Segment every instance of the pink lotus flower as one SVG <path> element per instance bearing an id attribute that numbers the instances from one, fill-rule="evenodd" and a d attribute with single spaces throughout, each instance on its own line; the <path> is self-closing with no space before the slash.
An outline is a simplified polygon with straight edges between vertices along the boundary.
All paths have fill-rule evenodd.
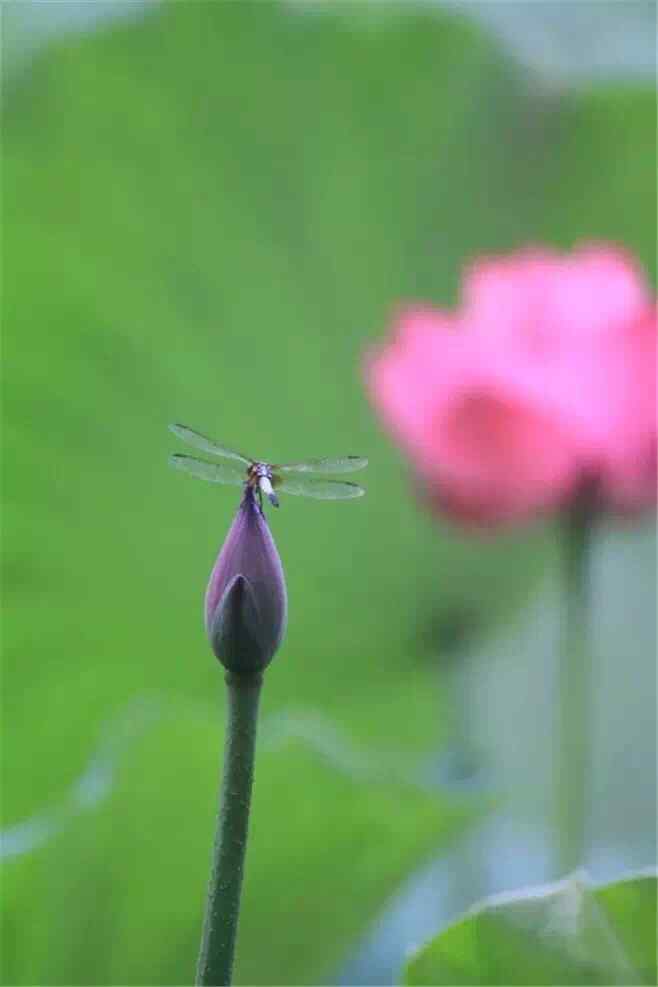
<path id="1" fill-rule="evenodd" d="M 452 313 L 422 305 L 402 310 L 395 321 L 393 339 L 369 356 L 365 370 L 368 389 L 382 420 L 410 458 L 430 498 L 457 519 L 487 526 L 520 520 L 557 509 L 587 490 L 600 507 L 632 514 L 656 502 L 656 304 L 640 271 L 624 251 L 604 244 L 582 247 L 565 256 L 549 250 L 524 250 L 508 256 L 481 259 L 465 272 L 460 309 Z"/>

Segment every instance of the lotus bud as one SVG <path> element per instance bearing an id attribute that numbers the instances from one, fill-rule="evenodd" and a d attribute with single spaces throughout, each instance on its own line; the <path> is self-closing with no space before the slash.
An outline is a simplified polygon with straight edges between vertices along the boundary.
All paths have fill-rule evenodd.
<path id="1" fill-rule="evenodd" d="M 284 636 L 287 617 L 287 594 L 282 564 L 263 512 L 257 503 L 252 489 L 248 487 L 211 574 L 205 598 L 205 622 L 207 634 L 214 654 L 229 672 L 238 675 L 252 675 L 262 672 L 273 658 Z"/>

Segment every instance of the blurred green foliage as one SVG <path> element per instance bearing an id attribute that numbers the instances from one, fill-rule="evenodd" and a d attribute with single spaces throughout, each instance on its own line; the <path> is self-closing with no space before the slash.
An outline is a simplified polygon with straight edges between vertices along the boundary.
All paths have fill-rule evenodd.
<path id="1" fill-rule="evenodd" d="M 598 887 L 589 886 L 583 876 L 576 875 L 556 884 L 500 896 L 484 903 L 419 950 L 408 964 L 405 983 L 418 986 L 469 984 L 496 985 L 566 985 L 655 984 L 658 975 L 656 967 L 656 877 L 652 874 L 643 874 Z"/>
<path id="2" fill-rule="evenodd" d="M 323 9 L 302 15 L 273 3 L 173 3 L 134 23 L 54 46 L 6 90 L 3 145 L 5 268 L 4 492 L 5 518 L 4 820 L 11 825 L 63 803 L 110 725 L 138 696 L 155 697 L 164 711 L 122 748 L 110 795 L 74 812 L 46 846 L 8 862 L 4 881 L 4 982 L 15 984 L 188 983 L 195 960 L 211 840 L 223 713 L 221 677 L 204 639 L 200 609 L 206 578 L 236 506 L 236 494 L 167 471 L 168 421 L 181 420 L 254 455 L 276 460 L 347 453 L 368 454 L 367 498 L 343 505 L 287 501 L 271 520 L 289 581 L 290 627 L 284 647 L 266 678 L 264 718 L 311 713 L 381 767 L 365 774 L 324 746 L 321 728 L 262 751 L 257 767 L 254 822 L 238 956 L 240 983 L 308 983 L 328 975 L 408 870 L 464 824 L 470 810 L 393 771 L 387 751 L 412 757 L 443 742 L 446 701 L 432 667 L 442 645 L 424 632 L 460 613 L 475 614 L 482 629 L 511 612 L 549 556 L 545 534 L 466 542 L 419 511 L 409 476 L 367 408 L 358 370 L 367 344 L 381 337 L 398 298 L 454 301 L 460 264 L 475 253 L 545 239 L 565 245 L 582 236 L 621 239 L 651 264 L 655 165 L 652 93 L 622 88 L 575 94 L 542 89 L 465 22 L 424 11 L 355 25 Z"/>

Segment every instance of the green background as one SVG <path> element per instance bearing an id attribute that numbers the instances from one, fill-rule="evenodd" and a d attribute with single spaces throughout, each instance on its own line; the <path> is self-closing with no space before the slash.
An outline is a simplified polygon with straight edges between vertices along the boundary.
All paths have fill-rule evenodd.
<path id="1" fill-rule="evenodd" d="M 368 345 L 381 338 L 400 297 L 454 303 L 462 263 L 477 253 L 542 241 L 567 247 L 581 238 L 622 240 L 654 275 L 654 93 L 647 87 L 556 88 L 534 77 L 462 18 L 409 9 L 318 10 L 305 16 L 273 3 L 171 3 L 138 21 L 55 44 L 5 85 L 3 140 L 4 256 L 4 500 L 5 562 L 3 806 L 5 826 L 47 817 L 50 838 L 5 863 L 3 982 L 10 984 L 189 984 L 195 958 L 211 842 L 223 719 L 222 678 L 204 639 L 201 611 L 206 578 L 237 505 L 236 494 L 168 471 L 169 421 L 182 421 L 255 456 L 281 461 L 312 455 L 367 454 L 366 499 L 336 504 L 288 500 L 270 520 L 289 580 L 290 622 L 286 641 L 268 674 L 238 963 L 238 982 L 296 984 L 331 978 L 383 903 L 411 868 L 456 837 L 484 809 L 484 800 L 439 791 L 424 783 L 419 758 L 445 742 L 451 705 L 436 669 L 455 635 L 487 632 L 523 601 L 555 554 L 548 531 L 521 532 L 485 542 L 467 539 L 420 511 L 408 470 L 379 428 L 364 394 L 360 368 Z"/>

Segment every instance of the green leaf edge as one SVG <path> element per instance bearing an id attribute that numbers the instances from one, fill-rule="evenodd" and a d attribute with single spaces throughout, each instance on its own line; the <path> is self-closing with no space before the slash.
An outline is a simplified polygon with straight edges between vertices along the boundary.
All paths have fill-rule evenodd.
<path id="1" fill-rule="evenodd" d="M 417 987 L 427 981 L 413 978 L 413 971 L 416 964 L 422 962 L 427 952 L 432 949 L 441 938 L 461 927 L 466 931 L 470 923 L 479 916 L 504 906 L 544 897 L 557 893 L 571 884 L 578 884 L 594 892 L 604 892 L 630 883 L 651 880 L 658 883 L 658 867 L 649 866 L 630 871 L 622 877 L 611 881 L 599 882 L 591 882 L 585 870 L 581 869 L 556 881 L 535 885 L 529 885 L 515 890 L 498 892 L 481 899 L 414 950 L 404 963 L 401 983 L 407 987 Z M 469 979 L 460 983 L 478 983 Z"/>

